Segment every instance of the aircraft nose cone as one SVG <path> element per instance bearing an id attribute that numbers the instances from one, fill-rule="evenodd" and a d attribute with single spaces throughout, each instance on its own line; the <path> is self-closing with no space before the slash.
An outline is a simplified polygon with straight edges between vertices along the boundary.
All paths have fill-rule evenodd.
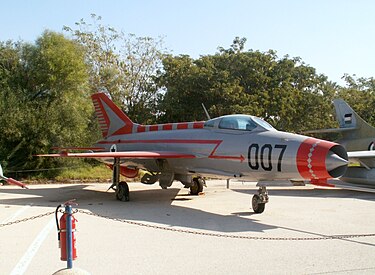
<path id="1" fill-rule="evenodd" d="M 326 157 L 326 167 L 327 171 L 331 171 L 335 169 L 343 166 L 347 166 L 348 162 L 347 160 L 334 153 L 330 151 L 329 151 Z"/>

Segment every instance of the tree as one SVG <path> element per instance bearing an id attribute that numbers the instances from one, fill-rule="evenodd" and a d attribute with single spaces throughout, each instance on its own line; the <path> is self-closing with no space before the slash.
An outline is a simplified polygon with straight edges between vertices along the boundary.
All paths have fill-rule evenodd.
<path id="1" fill-rule="evenodd" d="M 162 38 L 156 39 L 148 37 L 138 37 L 133 34 L 126 35 L 125 33 L 109 26 L 105 26 L 100 23 L 101 17 L 94 14 L 90 15 L 94 23 L 88 24 L 82 19 L 76 23 L 77 29 L 73 29 L 66 26 L 63 28 L 70 33 L 78 43 L 84 46 L 86 53 L 86 61 L 89 65 L 90 69 L 90 86 L 93 91 L 104 89 L 108 91 L 111 95 L 112 99 L 124 109 L 132 119 L 141 123 L 151 122 L 155 120 L 156 103 L 158 98 L 158 93 L 152 77 L 161 66 L 161 58 L 163 54 L 162 43 Z"/>
<path id="2" fill-rule="evenodd" d="M 327 126 L 332 124 L 330 101 L 334 95 L 335 87 L 324 75 L 317 75 L 314 68 L 308 66 L 302 62 L 300 58 L 291 58 L 287 55 L 279 59 L 276 52 L 271 50 L 264 52 L 250 50 L 244 52 L 244 44 L 247 39 L 236 37 L 230 49 L 219 48 L 219 52 L 214 55 L 202 56 L 195 60 L 187 56 L 176 56 L 168 55 L 163 60 L 163 69 L 156 80 L 159 87 L 166 92 L 159 105 L 161 115 L 160 121 L 200 120 L 205 119 L 201 104 L 205 104 L 212 116 L 217 116 L 235 113 L 245 113 L 261 117 L 269 122 L 279 129 L 290 131 L 298 131 Z"/>
<path id="3" fill-rule="evenodd" d="M 84 145 L 91 140 L 91 134 L 88 128 L 93 109 L 88 95 L 88 76 L 82 47 L 75 42 L 66 38 L 62 34 L 46 31 L 37 40 L 34 45 L 21 42 L 13 43 L 2 43 L 0 50 L 1 86 L 0 97 L 1 101 L 0 108 L 2 115 L 0 119 L 0 130 L 1 134 L 0 146 L 2 162 L 12 169 L 33 169 L 50 164 L 57 161 L 33 157 L 34 154 L 49 151 L 52 146 L 64 147 L 74 145 Z"/>
<path id="4" fill-rule="evenodd" d="M 338 87 L 336 97 L 342 98 L 365 120 L 372 125 L 375 125 L 375 115 L 374 111 L 375 107 L 375 79 L 371 77 L 369 78 L 359 78 L 355 76 L 351 76 L 346 74 L 344 77 L 346 83 L 346 87 Z"/>

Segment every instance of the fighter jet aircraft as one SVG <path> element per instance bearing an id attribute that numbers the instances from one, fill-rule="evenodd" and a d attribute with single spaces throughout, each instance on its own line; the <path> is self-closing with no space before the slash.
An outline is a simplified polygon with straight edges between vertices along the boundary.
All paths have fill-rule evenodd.
<path id="1" fill-rule="evenodd" d="M 227 115 L 205 121 L 161 124 L 155 125 L 143 125 L 132 122 L 125 113 L 112 102 L 109 96 L 104 93 L 95 93 L 92 98 L 103 137 L 94 147 L 100 151 L 81 153 L 71 153 L 66 151 L 55 154 L 49 154 L 40 156 L 91 158 L 100 159 L 113 169 L 113 183 L 111 187 L 115 190 L 117 199 L 123 201 L 129 201 L 129 188 L 127 182 L 120 182 L 119 173 L 128 178 L 136 177 L 140 169 L 148 171 L 140 180 L 145 184 L 154 184 L 157 180 L 162 188 L 169 188 L 174 180 L 181 182 L 185 187 L 189 187 L 192 194 L 197 194 L 203 190 L 204 177 L 219 178 L 240 178 L 244 180 L 258 181 L 259 191 L 252 198 L 252 207 L 255 213 L 262 213 L 269 199 L 266 187 L 274 181 L 310 181 L 317 184 L 329 178 L 338 177 L 345 173 L 347 165 L 347 153 L 341 145 L 335 143 L 300 135 L 278 131 L 265 121 L 257 117 L 248 115 Z"/>
<path id="2" fill-rule="evenodd" d="M 348 152 L 349 161 L 360 165 L 349 166 L 345 174 L 340 179 L 346 182 L 362 185 L 365 187 L 375 188 L 375 128 L 370 125 L 364 120 L 342 99 L 335 99 L 333 102 L 336 113 L 336 118 L 339 123 L 339 128 L 314 130 L 305 132 L 306 133 L 341 133 L 342 137 L 338 140 L 336 142 L 344 146 Z"/>

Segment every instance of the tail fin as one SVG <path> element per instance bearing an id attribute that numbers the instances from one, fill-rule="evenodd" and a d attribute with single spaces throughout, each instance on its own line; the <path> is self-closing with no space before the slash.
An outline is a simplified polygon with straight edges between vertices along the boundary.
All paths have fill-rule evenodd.
<path id="1" fill-rule="evenodd" d="M 348 137 L 353 135 L 353 131 L 350 130 L 354 130 L 356 138 L 366 138 L 375 136 L 375 128 L 370 125 L 357 114 L 344 100 L 340 99 L 335 99 L 333 102 L 335 107 L 337 120 L 339 123 L 340 129 L 344 129 L 349 131 L 342 131 L 343 137 L 348 136 Z"/>
<path id="2" fill-rule="evenodd" d="M 133 133 L 133 127 L 134 123 L 130 120 L 120 108 L 116 106 L 108 96 L 104 93 L 99 92 L 91 96 L 95 108 L 95 112 L 102 132 L 103 137 L 107 137 L 112 135 L 129 134 Z"/>

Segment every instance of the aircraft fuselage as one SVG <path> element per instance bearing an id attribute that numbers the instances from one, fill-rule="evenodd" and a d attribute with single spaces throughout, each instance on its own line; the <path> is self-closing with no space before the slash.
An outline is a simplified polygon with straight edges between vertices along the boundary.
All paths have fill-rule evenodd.
<path id="1" fill-rule="evenodd" d="M 166 160 L 150 159 L 134 159 L 126 161 L 126 166 L 143 169 L 157 173 L 173 173 L 177 179 L 183 175 L 198 175 L 214 177 L 241 178 L 245 180 L 304 180 L 314 178 L 328 178 L 336 176 L 333 171 L 338 167 L 327 169 L 328 153 L 332 151 L 345 159 L 345 153 L 337 144 L 308 137 L 274 130 L 266 131 L 259 130 L 247 131 L 224 129 L 214 129 L 210 128 L 165 130 L 160 126 L 157 130 L 109 137 L 101 141 L 97 145 L 107 151 L 113 150 L 120 151 L 158 151 L 163 152 L 168 151 L 193 154 L 197 158 L 185 159 L 170 159 Z M 114 161 L 110 158 L 106 161 L 110 164 Z M 310 164 L 310 169 L 304 168 Z"/>

